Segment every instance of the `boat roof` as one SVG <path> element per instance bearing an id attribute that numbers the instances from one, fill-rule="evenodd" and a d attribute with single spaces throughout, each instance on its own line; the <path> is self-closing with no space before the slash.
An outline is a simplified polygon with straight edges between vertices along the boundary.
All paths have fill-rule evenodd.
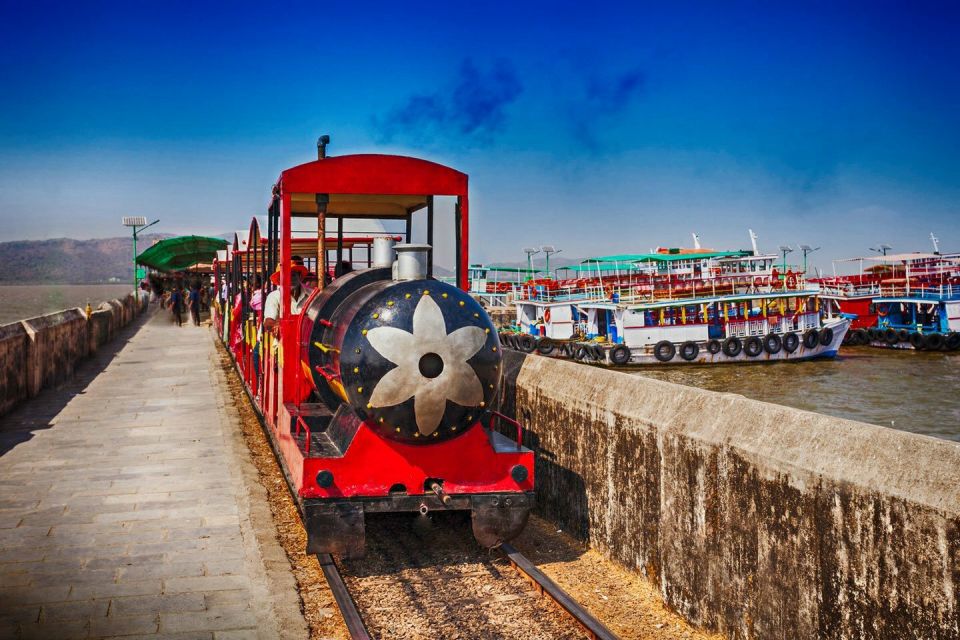
<path id="1" fill-rule="evenodd" d="M 625 262 L 671 262 L 689 260 L 697 260 L 724 257 L 753 257 L 752 252 L 744 250 L 734 251 L 711 251 L 695 253 L 653 253 L 631 254 L 621 254 L 593 257 L 583 260 L 581 264 L 594 263 Z"/>

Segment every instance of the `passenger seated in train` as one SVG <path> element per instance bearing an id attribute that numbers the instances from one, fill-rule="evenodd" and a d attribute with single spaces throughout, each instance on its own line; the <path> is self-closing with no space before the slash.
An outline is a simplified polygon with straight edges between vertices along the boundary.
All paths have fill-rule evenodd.
<path id="1" fill-rule="evenodd" d="M 279 286 L 280 272 L 280 264 L 271 276 L 271 281 L 279 287 L 266 296 L 263 306 L 263 330 L 275 333 L 281 311 L 281 290 Z M 299 314 L 309 295 L 308 291 L 303 285 L 302 279 L 309 274 L 305 265 L 291 261 L 291 299 L 290 306 L 292 314 Z"/>

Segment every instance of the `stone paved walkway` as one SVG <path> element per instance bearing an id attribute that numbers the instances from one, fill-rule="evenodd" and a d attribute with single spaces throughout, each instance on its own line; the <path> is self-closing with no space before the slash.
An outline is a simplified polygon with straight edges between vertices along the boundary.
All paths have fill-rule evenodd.
<path id="1" fill-rule="evenodd" d="M 211 639 L 305 637 L 306 632 L 288 563 L 277 541 L 263 490 L 257 483 L 219 367 L 209 327 L 172 326 L 166 313 L 158 313 L 117 338 L 116 355 L 102 352 L 86 364 L 69 386 L 39 396 L 0 420 L 0 638 L 89 638 L 122 637 Z"/>

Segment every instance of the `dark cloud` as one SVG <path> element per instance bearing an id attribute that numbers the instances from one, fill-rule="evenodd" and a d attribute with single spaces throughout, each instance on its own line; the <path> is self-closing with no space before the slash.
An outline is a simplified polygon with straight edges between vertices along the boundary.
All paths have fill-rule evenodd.
<path id="1" fill-rule="evenodd" d="M 523 86 L 512 67 L 506 61 L 499 61 L 486 71 L 479 68 L 468 59 L 462 63 L 454 80 L 448 87 L 433 93 L 414 95 L 382 117 L 374 118 L 374 124 L 382 140 L 389 141 L 396 139 L 446 137 L 452 136 L 486 142 L 497 132 L 503 128 L 506 122 L 506 107 L 516 100 L 523 90 Z"/>
<path id="2" fill-rule="evenodd" d="M 647 76 L 641 69 L 636 68 L 614 76 L 587 75 L 583 97 L 571 105 L 570 114 L 574 136 L 580 143 L 589 148 L 595 149 L 600 146 L 600 127 L 607 123 L 611 117 L 618 115 L 624 111 L 640 96 L 646 91 Z"/>

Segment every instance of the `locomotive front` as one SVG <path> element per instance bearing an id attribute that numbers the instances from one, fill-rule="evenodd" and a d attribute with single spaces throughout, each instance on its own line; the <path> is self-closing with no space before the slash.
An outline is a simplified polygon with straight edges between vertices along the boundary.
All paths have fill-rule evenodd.
<path id="1" fill-rule="evenodd" d="M 425 276 L 425 262 L 430 247 L 422 245 L 398 245 L 398 259 L 381 261 L 383 266 L 352 272 L 331 282 L 308 303 L 301 320 L 301 365 L 322 405 L 330 410 L 329 426 L 316 436 L 322 444 L 307 462 L 317 469 L 308 491 L 314 514 L 313 549 L 357 553 L 362 546 L 363 512 L 465 509 L 472 512 L 474 533 L 480 543 L 491 547 L 514 537 L 524 525 L 533 502 L 533 453 L 484 425 L 501 382 L 502 360 L 498 335 L 489 316 L 474 298 L 459 288 Z"/>
<path id="2" fill-rule="evenodd" d="M 384 438 L 413 445 L 447 441 L 464 433 L 490 405 L 499 386 L 501 371 L 501 352 L 496 330 L 485 310 L 467 293 L 448 284 L 424 276 L 419 256 L 409 256 L 411 266 L 395 275 L 387 268 L 356 272 L 338 279 L 313 301 L 306 311 L 308 335 L 304 335 L 305 360 L 315 387 L 332 407 L 346 402 L 365 423 Z M 408 246 L 398 248 L 404 254 L 425 253 L 426 247 Z M 408 261 L 399 260 L 398 268 Z"/>

